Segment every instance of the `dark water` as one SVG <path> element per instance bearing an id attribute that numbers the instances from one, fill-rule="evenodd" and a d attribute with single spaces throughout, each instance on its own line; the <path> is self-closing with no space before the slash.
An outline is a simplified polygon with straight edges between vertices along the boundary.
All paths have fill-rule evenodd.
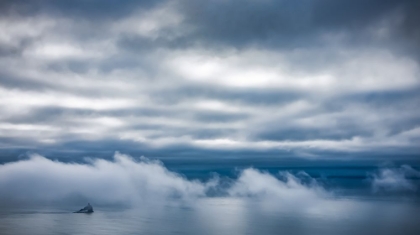
<path id="1" fill-rule="evenodd" d="M 56 208 L 2 210 L 0 214 L 0 233 L 4 235 L 37 234 L 159 234 L 213 234 L 217 235 L 250 234 L 318 234 L 322 235 L 353 234 L 420 234 L 419 216 L 420 212 L 420 205 L 412 201 L 397 200 L 333 199 L 308 207 L 289 207 L 273 206 L 269 203 L 254 200 L 233 198 L 207 198 L 185 204 L 158 206 L 151 206 L 143 205 L 136 208 L 127 209 L 119 208 L 96 207 L 94 214 L 76 214 L 70 213 L 72 208 Z"/>

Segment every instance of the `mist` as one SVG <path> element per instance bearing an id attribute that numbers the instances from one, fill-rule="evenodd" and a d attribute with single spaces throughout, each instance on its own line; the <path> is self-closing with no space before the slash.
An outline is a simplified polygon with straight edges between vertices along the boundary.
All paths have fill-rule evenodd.
<path id="1" fill-rule="evenodd" d="M 100 159 L 87 159 L 86 164 L 76 163 L 65 163 L 51 160 L 39 155 L 32 155 L 29 159 L 2 165 L 0 169 L 0 186 L 2 201 L 35 202 L 52 202 L 69 200 L 77 198 L 82 198 L 96 203 L 134 205 L 141 201 L 152 201 L 164 200 L 168 198 L 176 198 L 184 200 L 205 196 L 206 185 L 197 181 L 189 181 L 177 174 L 169 171 L 159 162 L 146 159 L 135 159 L 127 155 L 116 153 L 112 161 Z"/>
<path id="2" fill-rule="evenodd" d="M 340 199 L 336 194 L 334 189 L 326 189 L 322 184 L 304 172 L 293 174 L 287 171 L 281 171 L 276 174 L 272 174 L 253 168 L 247 168 L 239 171 L 236 178 L 227 180 L 216 176 L 205 181 L 191 180 L 180 174 L 168 170 L 160 161 L 148 159 L 144 157 L 136 158 L 116 152 L 112 160 L 86 158 L 84 163 L 66 163 L 49 159 L 37 154 L 31 156 L 27 159 L 0 165 L 0 201 L 4 204 L 22 205 L 44 203 L 74 204 L 90 202 L 96 205 L 121 205 L 133 208 L 146 205 L 163 205 L 172 204 L 193 205 L 199 199 L 215 197 L 221 197 L 233 199 L 246 199 L 246 201 L 257 201 L 271 209 L 281 208 L 313 210 L 324 210 L 328 208 L 322 208 L 325 203 L 335 203 L 336 207 L 348 203 L 337 203 Z M 373 193 L 393 191 L 417 191 L 416 185 L 410 181 L 409 177 L 417 177 L 420 173 L 409 166 L 402 166 L 401 168 L 393 169 L 384 168 L 372 175 L 371 186 Z"/>
<path id="3" fill-rule="evenodd" d="M 403 165 L 398 168 L 382 168 L 376 173 L 372 175 L 372 188 L 373 192 L 378 193 L 391 193 L 412 192 L 416 192 L 418 189 L 418 187 L 412 179 L 416 179 L 416 178 L 420 177 L 420 172 L 407 165 Z"/>

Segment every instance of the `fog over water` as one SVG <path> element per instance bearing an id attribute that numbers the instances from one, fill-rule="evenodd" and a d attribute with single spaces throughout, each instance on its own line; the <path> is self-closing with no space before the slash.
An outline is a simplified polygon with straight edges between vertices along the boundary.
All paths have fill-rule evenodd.
<path id="1" fill-rule="evenodd" d="M 144 157 L 136 158 L 116 152 L 112 160 L 86 158 L 84 163 L 69 162 L 65 163 L 55 160 L 51 160 L 36 154 L 31 156 L 27 159 L 0 165 L 0 176 L 1 202 L 64 202 L 68 200 L 83 199 L 95 202 L 99 204 L 122 204 L 126 206 L 132 206 L 151 201 L 155 202 L 160 200 L 164 203 L 168 200 L 187 202 L 207 197 L 257 198 L 263 200 L 268 200 L 288 206 L 310 207 L 324 200 L 333 200 L 337 197 L 333 188 L 325 189 L 322 184 L 302 170 L 295 173 L 285 170 L 279 171 L 275 174 L 254 168 L 246 168 L 238 171 L 234 179 L 216 174 L 206 179 L 188 179 L 184 175 L 168 170 L 161 161 L 148 159 Z M 416 196 L 418 180 L 420 172 L 407 165 L 396 168 L 381 168 L 367 173 L 364 181 L 370 184 L 372 194 L 411 193 Z"/>
<path id="2" fill-rule="evenodd" d="M 1 193 L 0 228 L 4 234 L 43 234 L 47 233 L 80 234 L 111 234 L 115 232 L 129 234 L 197 234 L 278 234 L 278 230 L 290 234 L 367 234 L 374 232 L 380 234 L 418 234 L 420 228 L 415 221 L 420 209 L 417 192 L 419 172 L 409 166 L 389 168 L 379 168 L 366 175 L 366 181 L 369 185 L 369 191 L 356 196 L 340 194 L 339 188 L 324 188 L 324 182 L 313 178 L 305 172 L 279 171 L 276 175 L 254 168 L 239 169 L 235 178 L 227 178 L 216 175 L 205 180 L 191 179 L 167 169 L 162 162 L 115 153 L 113 160 L 87 159 L 85 163 L 65 163 L 48 159 L 39 155 L 32 155 L 27 159 L 0 165 L 0 189 Z M 88 202 L 93 205 L 95 212 L 89 216 L 70 213 Z M 347 187 L 344 182 L 341 187 Z"/>
<path id="3" fill-rule="evenodd" d="M 221 180 L 217 175 L 204 181 L 195 179 L 190 180 L 179 174 L 170 171 L 159 161 L 151 161 L 144 157 L 135 159 L 127 155 L 116 153 L 113 160 L 95 159 L 87 159 L 87 163 L 65 163 L 48 159 L 38 155 L 33 155 L 28 159 L 1 165 L 0 172 L 0 188 L 4 192 L 1 196 L 2 202 L 10 200 L 24 202 L 44 202 L 62 200 L 67 200 L 72 197 L 79 197 L 105 204 L 121 204 L 132 206 L 145 201 L 163 201 L 172 200 L 184 202 L 206 197 L 210 195 L 228 197 L 255 197 L 267 199 L 278 199 L 286 202 L 315 200 L 327 197 L 328 193 L 307 175 L 299 174 L 310 181 L 305 184 L 297 177 L 287 172 L 281 172 L 277 175 L 284 180 L 280 180 L 271 174 L 251 168 L 240 171 L 236 179 L 226 180 Z"/>

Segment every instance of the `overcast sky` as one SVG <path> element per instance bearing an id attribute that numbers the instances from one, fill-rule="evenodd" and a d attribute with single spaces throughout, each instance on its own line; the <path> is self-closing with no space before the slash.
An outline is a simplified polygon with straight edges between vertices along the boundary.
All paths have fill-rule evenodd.
<path id="1" fill-rule="evenodd" d="M 207 1 L 185 0 L 154 1 L 106 0 L 41 1 L 2 0 L 0 6 L 0 155 L 53 151 L 63 153 L 80 152 L 92 154 L 104 151 L 129 151 L 163 153 L 173 151 L 202 153 L 216 151 L 226 153 L 241 152 L 287 153 L 298 158 L 321 158 L 332 153 L 336 156 L 380 155 L 392 152 L 395 157 L 406 154 L 418 157 L 420 150 L 420 1 L 412 0 L 305 0 L 299 1 L 273 0 L 217 0 Z"/>

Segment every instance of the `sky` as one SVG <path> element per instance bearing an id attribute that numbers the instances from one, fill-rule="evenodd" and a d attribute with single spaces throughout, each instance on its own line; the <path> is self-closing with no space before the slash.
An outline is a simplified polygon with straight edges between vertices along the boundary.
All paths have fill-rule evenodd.
<path id="1" fill-rule="evenodd" d="M 0 161 L 16 160 L 29 153 L 38 153 L 48 157 L 83 156 L 113 156 L 115 151 L 154 158 L 188 158 L 192 160 L 214 158 L 256 159 L 263 157 L 278 159 L 369 159 L 380 158 L 391 161 L 420 158 L 420 2 L 413 0 L 355 0 L 351 1 L 319 0 L 286 1 L 282 0 L 213 0 L 209 1 L 177 0 L 164 1 L 98 0 L 51 1 L 45 0 L 2 0 L 0 6 Z"/>

